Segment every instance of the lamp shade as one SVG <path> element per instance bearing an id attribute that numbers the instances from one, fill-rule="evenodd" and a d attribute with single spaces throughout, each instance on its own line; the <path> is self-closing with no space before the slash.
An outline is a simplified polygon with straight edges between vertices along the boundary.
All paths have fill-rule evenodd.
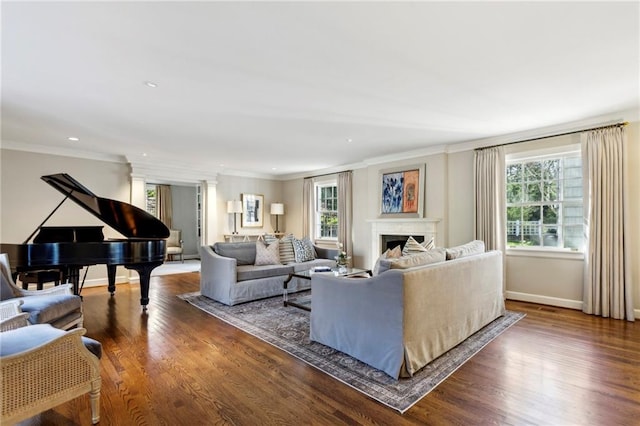
<path id="1" fill-rule="evenodd" d="M 272 203 L 270 206 L 270 214 L 273 215 L 283 215 L 284 213 L 284 204 L 280 203 Z"/>
<path id="2" fill-rule="evenodd" d="M 227 204 L 227 213 L 242 213 L 243 211 L 243 206 L 241 201 L 234 200 L 232 201 L 228 201 Z"/>

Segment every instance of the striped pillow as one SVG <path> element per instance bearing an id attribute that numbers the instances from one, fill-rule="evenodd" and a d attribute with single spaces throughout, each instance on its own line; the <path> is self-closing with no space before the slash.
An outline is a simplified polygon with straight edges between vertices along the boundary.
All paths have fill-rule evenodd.
<path id="1" fill-rule="evenodd" d="M 432 250 L 436 248 L 435 247 L 434 237 L 432 237 L 428 242 L 426 241 L 420 244 L 428 250 Z"/>
<path id="2" fill-rule="evenodd" d="M 280 262 L 283 264 L 295 263 L 295 256 L 293 246 L 293 242 L 294 236 L 291 234 L 289 234 L 280 239 Z"/>
<path id="3" fill-rule="evenodd" d="M 415 240 L 412 236 L 410 236 L 407 241 L 402 251 L 402 255 L 404 256 L 421 253 L 427 251 L 427 248 L 426 248 Z"/>

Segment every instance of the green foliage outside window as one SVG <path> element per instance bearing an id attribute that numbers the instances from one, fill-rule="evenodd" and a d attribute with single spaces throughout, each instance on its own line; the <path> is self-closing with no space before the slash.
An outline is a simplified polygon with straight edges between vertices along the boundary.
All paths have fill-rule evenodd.
<path id="1" fill-rule="evenodd" d="M 582 184 L 581 159 L 576 153 L 553 158 L 535 159 L 517 162 L 509 162 L 506 169 L 507 233 L 507 242 L 509 247 L 535 246 L 579 249 L 583 247 L 582 216 Z"/>

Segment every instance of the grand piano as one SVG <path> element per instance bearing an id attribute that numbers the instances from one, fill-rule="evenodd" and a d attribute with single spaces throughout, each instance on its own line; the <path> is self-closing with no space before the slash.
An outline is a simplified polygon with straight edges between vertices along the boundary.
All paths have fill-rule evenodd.
<path id="1" fill-rule="evenodd" d="M 60 203 L 22 244 L 0 244 L 0 252 L 8 254 L 12 269 L 14 273 L 51 269 L 61 269 L 64 278 L 72 283 L 75 295 L 80 293 L 80 271 L 83 267 L 100 264 L 106 265 L 108 276 L 108 291 L 113 295 L 115 291 L 116 267 L 120 266 L 137 271 L 140 276 L 141 305 L 145 311 L 149 302 L 149 291 L 150 277 L 152 270 L 164 262 L 166 249 L 166 239 L 169 235 L 169 229 L 159 220 L 145 211 L 130 204 L 97 196 L 65 172 L 41 177 L 47 183 L 66 196 Z M 44 227 L 44 224 L 67 199 L 71 199 L 86 210 L 126 237 L 127 239 L 104 239 L 103 226 L 66 226 Z M 34 235 L 33 243 L 28 243 Z"/>

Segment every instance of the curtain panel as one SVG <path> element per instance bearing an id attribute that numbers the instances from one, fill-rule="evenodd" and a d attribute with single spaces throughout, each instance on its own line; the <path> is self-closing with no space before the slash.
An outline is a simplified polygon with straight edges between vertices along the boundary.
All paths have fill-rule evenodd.
<path id="1" fill-rule="evenodd" d="M 313 238 L 314 233 L 312 228 L 314 223 L 314 182 L 313 178 L 305 178 L 303 182 L 303 195 L 302 218 L 302 237 Z"/>
<path id="2" fill-rule="evenodd" d="M 157 190 L 156 192 L 158 219 L 161 221 L 170 229 L 172 228 L 172 203 L 171 186 L 167 185 L 156 185 Z"/>
<path id="3" fill-rule="evenodd" d="M 625 151 L 626 147 L 626 134 L 623 126 L 615 126 L 581 133 L 583 159 L 584 205 L 584 214 L 586 241 L 583 304 L 583 312 L 600 316 L 634 321 L 629 248 L 629 235 L 624 232 L 629 229 L 628 191 L 625 184 L 628 180 Z"/>
<path id="4" fill-rule="evenodd" d="M 343 244 L 343 249 L 347 254 L 347 256 L 352 256 L 353 247 L 352 228 L 352 218 L 353 214 L 352 201 L 352 172 L 349 171 L 338 173 L 337 189 L 338 193 L 338 241 Z"/>
<path id="5" fill-rule="evenodd" d="M 475 151 L 474 176 L 474 183 L 475 189 L 474 196 L 475 218 L 475 238 L 484 241 L 487 250 L 499 250 L 504 252 L 506 247 L 505 237 L 506 233 L 505 222 L 506 211 L 505 190 L 505 156 L 503 147 L 499 146 Z"/>

